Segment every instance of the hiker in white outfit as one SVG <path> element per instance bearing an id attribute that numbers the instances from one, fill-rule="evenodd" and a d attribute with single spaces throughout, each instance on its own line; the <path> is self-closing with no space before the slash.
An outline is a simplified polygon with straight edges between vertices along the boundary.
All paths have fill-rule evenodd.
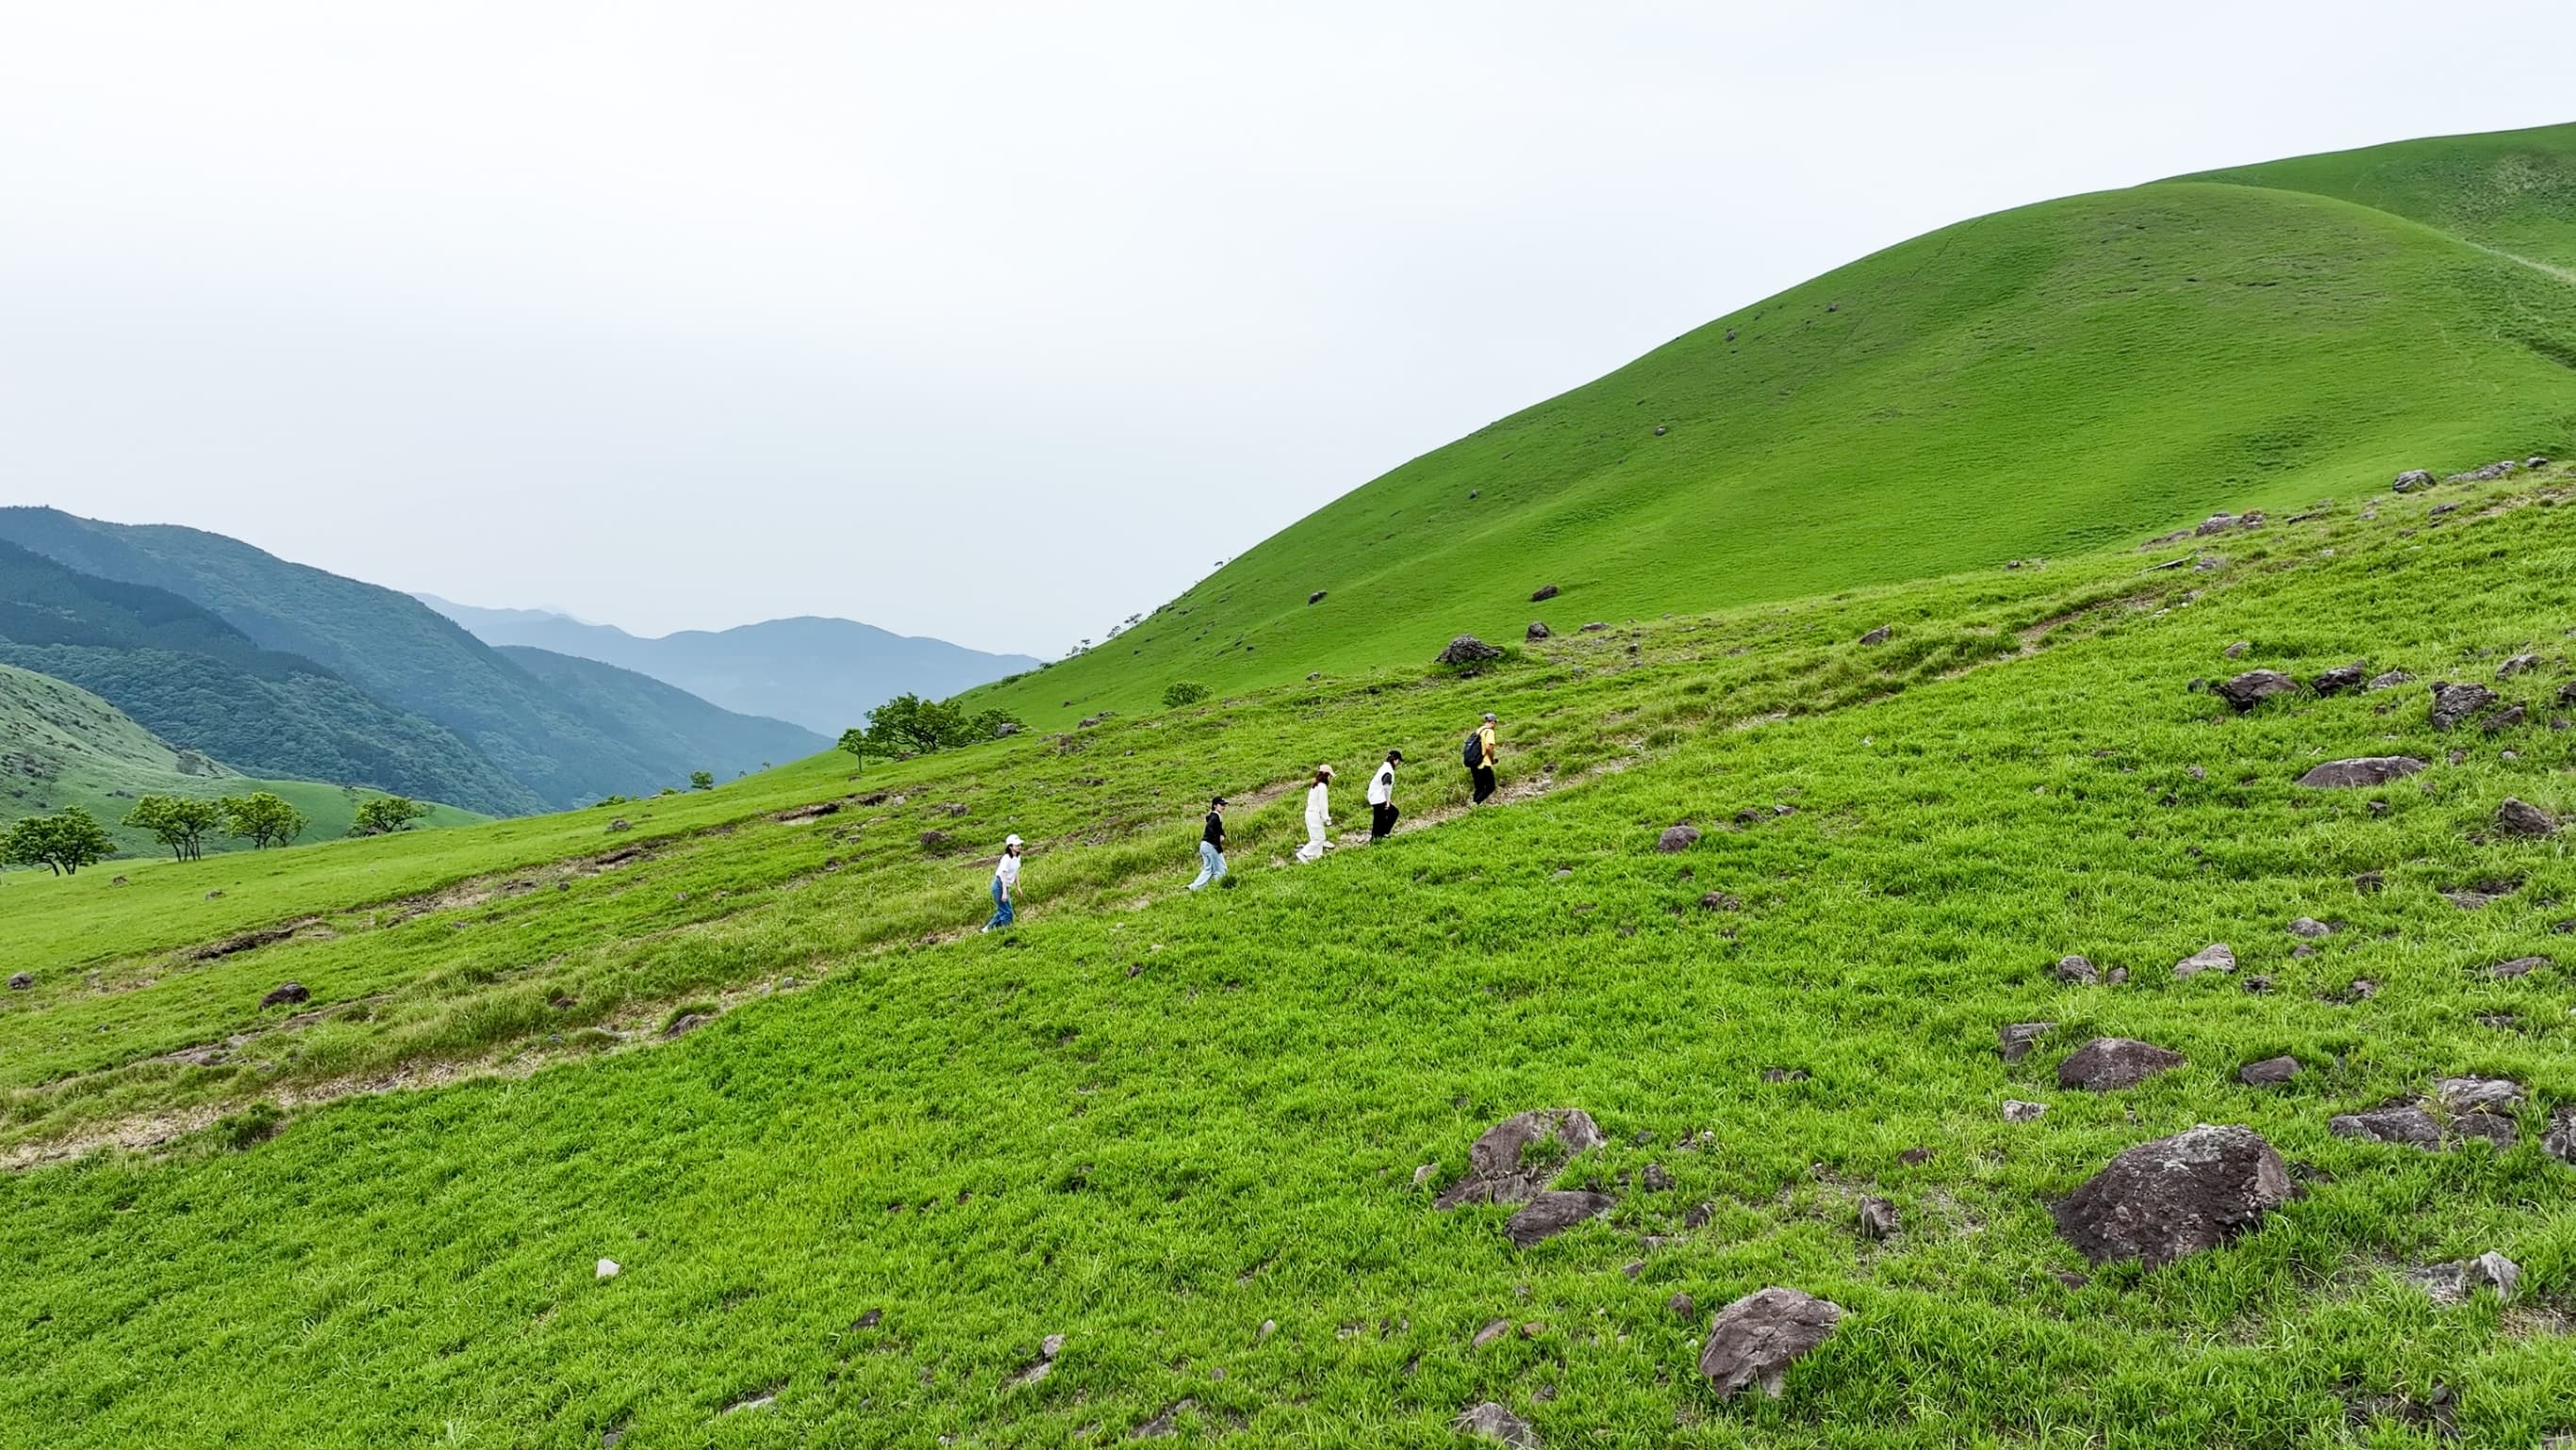
<path id="1" fill-rule="evenodd" d="M 1306 801 L 1305 816 L 1308 840 L 1295 854 L 1299 862 L 1311 862 L 1321 859 L 1330 844 L 1327 838 L 1329 823 L 1329 785 L 1334 773 L 1329 764 L 1318 767 Z"/>

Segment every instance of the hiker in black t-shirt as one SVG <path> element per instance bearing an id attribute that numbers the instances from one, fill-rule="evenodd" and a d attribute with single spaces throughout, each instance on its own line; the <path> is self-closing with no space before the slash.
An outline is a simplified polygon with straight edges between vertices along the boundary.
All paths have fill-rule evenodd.
<path id="1" fill-rule="evenodd" d="M 1227 803 L 1223 796 L 1213 797 L 1205 818 L 1202 839 L 1199 845 L 1202 868 L 1199 874 L 1189 885 L 1188 889 L 1195 891 L 1223 877 L 1228 869 L 1224 856 L 1225 832 L 1222 812 Z"/>

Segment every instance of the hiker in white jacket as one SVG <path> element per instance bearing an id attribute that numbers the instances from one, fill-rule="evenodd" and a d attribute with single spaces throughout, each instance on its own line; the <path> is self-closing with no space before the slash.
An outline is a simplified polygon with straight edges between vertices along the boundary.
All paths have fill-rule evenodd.
<path id="1" fill-rule="evenodd" d="M 1327 836 L 1329 825 L 1329 784 L 1335 774 L 1329 764 L 1318 767 L 1306 800 L 1305 817 L 1308 839 L 1295 855 L 1300 862 L 1311 862 L 1321 859 L 1330 845 Z"/>
<path id="2" fill-rule="evenodd" d="M 1399 814 L 1392 797 L 1396 766 L 1404 760 L 1401 750 L 1390 750 L 1370 783 L 1366 797 L 1372 813 L 1370 839 L 1372 843 L 1383 840 L 1392 831 Z"/>

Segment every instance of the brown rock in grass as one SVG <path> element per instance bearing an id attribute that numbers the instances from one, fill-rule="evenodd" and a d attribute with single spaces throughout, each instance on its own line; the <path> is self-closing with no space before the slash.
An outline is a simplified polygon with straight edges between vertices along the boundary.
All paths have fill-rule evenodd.
<path id="1" fill-rule="evenodd" d="M 1791 1288 L 1768 1287 L 1734 1301 L 1715 1316 L 1697 1364 L 1722 1400 L 1758 1383 L 1766 1395 L 1777 1398 L 1783 1391 L 1786 1371 L 1793 1363 L 1823 1343 L 1834 1333 L 1844 1312 L 1838 1305 Z"/>

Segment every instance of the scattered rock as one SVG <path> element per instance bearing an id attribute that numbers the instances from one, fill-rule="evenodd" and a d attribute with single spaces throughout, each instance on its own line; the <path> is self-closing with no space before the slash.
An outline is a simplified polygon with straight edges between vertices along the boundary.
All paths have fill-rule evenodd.
<path id="1" fill-rule="evenodd" d="M 2392 1104 L 2358 1113 L 2338 1115 L 2329 1120 L 2329 1130 L 2336 1136 L 2412 1146 L 2428 1151 L 2439 1148 L 2442 1138 L 2440 1125 L 2419 1107 L 2406 1104 Z"/>
<path id="2" fill-rule="evenodd" d="M 1732 911 L 1740 909 L 1740 900 L 1732 894 L 1719 891 L 1711 891 L 1703 895 L 1699 903 L 1703 909 L 1715 911 Z"/>
<path id="3" fill-rule="evenodd" d="M 1864 1196 L 1860 1202 L 1858 1212 L 1858 1229 L 1864 1238 L 1874 1241 L 1883 1241 L 1900 1232 L 1901 1223 L 1898 1211 L 1892 1203 L 1882 1198 Z"/>
<path id="4" fill-rule="evenodd" d="M 624 817 L 616 817 L 606 824 L 603 832 L 610 833 L 618 833 L 627 831 L 632 829 L 631 825 Z"/>
<path id="5" fill-rule="evenodd" d="M 2287 1083 L 2300 1073 L 2300 1064 L 2294 1056 L 2283 1055 L 2246 1064 L 2238 1073 L 2239 1081 L 2248 1086 L 2271 1086 Z"/>
<path id="6" fill-rule="evenodd" d="M 939 852 L 953 847 L 954 840 L 948 833 L 934 829 L 922 831 L 918 839 L 921 847 L 926 851 Z"/>
<path id="7" fill-rule="evenodd" d="M 2312 768 L 2296 781 L 2301 786 L 2320 789 L 2376 786 L 2417 773 L 2426 767 L 2424 761 L 2405 756 L 2353 758 L 2322 763 Z"/>
<path id="8" fill-rule="evenodd" d="M 2511 728 L 2518 728 L 2527 723 L 2528 715 L 2526 707 L 2518 703 L 2480 722 L 2482 731 L 2492 734 Z"/>
<path id="9" fill-rule="evenodd" d="M 2429 710 L 2430 722 L 2435 730 L 2448 731 L 2461 721 L 2492 705 L 2497 699 L 2495 692 L 2485 686 L 2472 683 L 2437 682 L 2432 686 Z"/>
<path id="10" fill-rule="evenodd" d="M 2243 657 L 2252 647 L 2251 641 L 2238 640 L 2224 647 L 2222 653 L 2226 658 L 2235 659 Z"/>
<path id="11" fill-rule="evenodd" d="M 1311 606 L 1321 602 L 1327 595 L 1327 591 L 1317 590 L 1308 595 L 1307 604 Z"/>
<path id="12" fill-rule="evenodd" d="M 604 1257 L 597 1260 L 595 1267 L 595 1279 L 604 1280 L 618 1276 L 623 1270 L 616 1261 Z"/>
<path id="13" fill-rule="evenodd" d="M 2228 1243 L 2296 1193 L 2286 1166 L 2268 1142 L 2246 1126 L 2204 1126 L 2126 1150 L 2053 1210 L 2059 1234 L 2095 1263 L 2137 1260 L 2151 1268 Z"/>
<path id="14" fill-rule="evenodd" d="M 1809 1081 L 1810 1075 L 1806 1069 L 1773 1067 L 1762 1070 L 1761 1079 L 1764 1083 L 1780 1083 Z"/>
<path id="15" fill-rule="evenodd" d="M 1435 656 L 1438 663 L 1454 665 L 1482 663 L 1501 658 L 1504 652 L 1498 648 L 1487 644 L 1471 635 L 1461 635 L 1454 639 Z"/>
<path id="16" fill-rule="evenodd" d="M 2026 1022 L 2002 1025 L 1998 1030 L 2000 1056 L 2005 1063 L 2016 1063 L 2024 1059 L 2040 1039 L 2053 1029 L 2054 1024 L 2049 1022 Z"/>
<path id="17" fill-rule="evenodd" d="M 2508 1079 L 2463 1076 L 2437 1079 L 2432 1100 L 2445 1112 L 2456 1116 L 2474 1113 L 2509 1112 L 2521 1104 L 2526 1094 L 2518 1082 Z"/>
<path id="18" fill-rule="evenodd" d="M 2173 971 L 2177 978 L 2188 978 L 2210 971 L 2233 973 L 2237 967 L 2237 960 L 2230 946 L 2225 942 L 2212 944 L 2177 963 Z"/>
<path id="19" fill-rule="evenodd" d="M 1655 849 L 1660 853 L 1671 854 L 1686 850 L 1700 839 L 1701 833 L 1696 827 L 1688 825 L 1676 825 L 1667 828 L 1660 833 Z"/>
<path id="20" fill-rule="evenodd" d="M 1504 1337 L 1510 1332 L 1511 1324 L 1507 1319 L 1495 1319 L 1483 1326 L 1472 1338 L 1471 1344 L 1474 1349 L 1481 1349 Z"/>
<path id="21" fill-rule="evenodd" d="M 2252 974 L 2242 980 L 2242 989 L 2249 994 L 2260 995 L 2270 992 L 2275 984 L 2269 975 Z M 2292 951 L 2293 958 L 2313 955 L 2313 947 L 2303 944 Z"/>
<path id="22" fill-rule="evenodd" d="M 2564 1163 L 2576 1164 L 2576 1103 L 2558 1107 L 2554 1112 L 2541 1141 L 2543 1152 Z"/>
<path id="23" fill-rule="evenodd" d="M 1586 623 L 1579 628 L 1579 632 L 1600 632 L 1609 628 L 1607 621 L 1595 621 Z"/>
<path id="24" fill-rule="evenodd" d="M 2433 486 L 2435 482 L 2434 476 L 2427 470 L 2415 469 L 2404 471 L 2397 475 L 2392 486 L 2395 492 L 2403 493 Z"/>
<path id="25" fill-rule="evenodd" d="M 2518 1265 L 2500 1252 L 2489 1251 L 2471 1259 L 2427 1266 L 2407 1273 L 2406 1280 L 2422 1289 L 2436 1305 L 2449 1306 L 2465 1302 L 2482 1286 L 2494 1288 L 2500 1300 L 2510 1301 L 2515 1295 L 2521 1271 Z"/>
<path id="26" fill-rule="evenodd" d="M 1530 597 L 1532 602 L 1542 602 L 1555 597 L 1560 592 L 1558 586 L 1551 584 L 1547 584 L 1534 591 Z"/>
<path id="27" fill-rule="evenodd" d="M 2088 959 L 2080 955 L 2070 955 L 2060 959 L 2051 970 L 2059 983 L 2082 985 L 2093 985 L 2097 979 L 2096 969 Z"/>
<path id="28" fill-rule="evenodd" d="M 2550 966 L 2553 960 L 2545 955 L 2529 955 L 2495 963 L 2488 969 L 2491 976 L 2501 980 L 2523 977 L 2536 970 Z"/>
<path id="29" fill-rule="evenodd" d="M 1615 1206 L 1615 1200 L 1607 1194 L 1579 1191 L 1551 1191 L 1539 1191 L 1505 1223 L 1505 1235 L 1518 1247 L 1526 1248 L 1608 1212 Z"/>
<path id="30" fill-rule="evenodd" d="M 2475 469 L 2447 476 L 2443 481 L 2447 483 L 2458 483 L 2491 481 L 2506 476 L 2519 466 L 2512 460 L 2506 459 L 2483 465 Z"/>
<path id="31" fill-rule="evenodd" d="M 1533 621 L 1525 632 L 1525 637 L 1532 641 L 1549 639 L 1552 635 L 1552 630 L 1542 621 Z"/>
<path id="32" fill-rule="evenodd" d="M 308 989 L 298 982 L 288 981 L 273 989 L 262 998 L 260 1006 L 265 1008 L 283 1005 L 294 1005 L 306 1003 L 311 995 Z"/>
<path id="33" fill-rule="evenodd" d="M 2365 692 L 2375 692 L 2397 687 L 2412 682 L 2414 678 L 2411 673 L 2401 669 L 2387 671 L 2372 678 L 2364 687 Z"/>
<path id="34" fill-rule="evenodd" d="M 2368 667 L 2365 661 L 2357 661 L 2346 665 L 2329 669 L 2318 674 L 2311 682 L 2311 688 L 2319 695 L 2326 696 L 2362 687 L 2368 679 Z"/>
<path id="35" fill-rule="evenodd" d="M 1177 1433 L 1177 1416 L 1197 1407 L 1195 1398 L 1183 1398 L 1148 1420 L 1139 1425 L 1128 1434 L 1131 1439 L 1169 1438 Z"/>
<path id="36" fill-rule="evenodd" d="M 2297 683 L 2286 675 L 2266 668 L 2246 672 L 2214 686 L 2214 691 L 2239 713 L 2250 710 L 2265 700 L 2281 694 L 2294 693 L 2298 688 Z"/>
<path id="37" fill-rule="evenodd" d="M 2048 1111 L 2047 1105 L 2025 1101 L 2006 1099 L 2001 1110 L 2004 1121 L 2011 1123 L 2022 1123 L 2036 1121 Z"/>
<path id="38" fill-rule="evenodd" d="M 2384 874 L 2376 869 L 2357 874 L 2353 879 L 2353 886 L 2358 894 L 2378 894 L 2384 887 Z"/>
<path id="39" fill-rule="evenodd" d="M 19 972 L 11 975 L 7 984 L 10 990 L 23 991 L 31 989 L 34 984 L 34 979 L 31 973 Z"/>
<path id="40" fill-rule="evenodd" d="M 1469 1172 L 1436 1199 L 1437 1206 L 1446 1210 L 1464 1203 L 1518 1203 L 1530 1199 L 1572 1158 L 1607 1141 L 1590 1115 L 1577 1109 L 1556 1108 L 1527 1111 L 1505 1120 L 1481 1135 L 1469 1149 Z"/>
<path id="41" fill-rule="evenodd" d="M 1876 645 L 1885 643 L 1892 635 L 1892 626 L 1883 625 L 1864 634 L 1859 640 L 1861 645 Z"/>
<path id="42" fill-rule="evenodd" d="M 1666 1308 L 1679 1317 L 1687 1320 L 1696 1318 L 1695 1303 L 1689 1293 L 1677 1292 L 1668 1299 Z"/>
<path id="43" fill-rule="evenodd" d="M 1537 1450 L 1541 1443 L 1531 1426 L 1497 1402 L 1485 1401 L 1471 1407 L 1453 1420 L 1452 1430 L 1493 1440 L 1515 1450 Z"/>
<path id="44" fill-rule="evenodd" d="M 2338 994 L 2335 998 L 2347 1004 L 2370 1000 L 2375 997 L 2379 989 L 2375 980 L 2364 978 L 2357 978 Z"/>
<path id="45" fill-rule="evenodd" d="M 1918 1166 L 1929 1161 L 1936 1156 L 1933 1149 L 1918 1146 L 1901 1151 L 1898 1155 L 1898 1161 L 1906 1166 Z"/>
<path id="46" fill-rule="evenodd" d="M 684 1013 L 669 1024 L 660 1035 L 665 1039 L 676 1039 L 714 1020 L 710 1014 Z"/>
<path id="47" fill-rule="evenodd" d="M 2498 808 L 2496 819 L 2499 829 L 2511 835 L 2530 837 L 2548 836 L 2556 831 L 2558 822 L 2550 813 L 2517 798 L 2508 797 Z"/>
<path id="48" fill-rule="evenodd" d="M 2121 1089 L 2184 1064 L 2184 1055 L 2136 1039 L 2096 1038 L 2062 1060 L 2056 1073 L 2060 1088 L 2099 1091 Z"/>
<path id="49" fill-rule="evenodd" d="M 2305 939 L 2323 938 L 2332 934 L 2333 928 L 2327 924 L 2310 917 L 2303 916 L 2294 920 L 2287 929 L 2291 935 Z"/>
<path id="50" fill-rule="evenodd" d="M 2512 656 L 2500 663 L 2494 677 L 2500 681 L 2536 668 L 2540 663 L 2540 657 L 2535 653 L 2525 653 Z"/>
<path id="51" fill-rule="evenodd" d="M 1844 1311 L 1837 1305 L 1790 1288 L 1768 1287 L 1734 1301 L 1715 1316 L 1698 1361 L 1699 1371 L 1710 1380 L 1720 1398 L 1728 1398 L 1757 1383 L 1772 1398 L 1782 1394 L 1787 1367 L 1833 1335 Z"/>

